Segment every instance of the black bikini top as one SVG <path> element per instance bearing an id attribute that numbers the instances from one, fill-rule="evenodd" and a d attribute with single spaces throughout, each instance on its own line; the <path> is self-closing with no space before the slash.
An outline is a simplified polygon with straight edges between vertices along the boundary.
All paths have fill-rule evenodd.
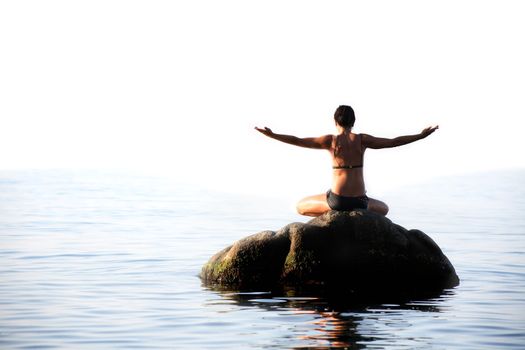
<path id="1" fill-rule="evenodd" d="M 334 169 L 347 169 L 362 168 L 363 166 L 362 162 L 361 164 L 357 165 L 335 165 L 331 167 Z M 334 147 L 334 159 L 336 155 L 336 147 Z M 335 142 L 337 143 L 337 135 L 336 138 Z"/>
<path id="2" fill-rule="evenodd" d="M 361 168 L 364 166 L 361 164 L 359 165 L 342 165 L 332 166 L 333 169 L 348 169 Z"/>

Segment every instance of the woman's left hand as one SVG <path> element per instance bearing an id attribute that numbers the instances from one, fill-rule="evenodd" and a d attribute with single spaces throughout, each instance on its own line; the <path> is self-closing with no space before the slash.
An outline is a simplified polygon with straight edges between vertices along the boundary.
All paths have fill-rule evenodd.
<path id="1" fill-rule="evenodd" d="M 256 130 L 265 135 L 270 137 L 271 135 L 272 137 L 273 133 L 271 129 L 267 127 L 261 128 L 255 127 Z"/>

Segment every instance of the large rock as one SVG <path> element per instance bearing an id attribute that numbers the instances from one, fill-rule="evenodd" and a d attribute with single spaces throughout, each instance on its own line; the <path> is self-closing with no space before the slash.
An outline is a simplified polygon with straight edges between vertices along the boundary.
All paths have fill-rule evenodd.
<path id="1" fill-rule="evenodd" d="M 451 263 L 432 239 L 419 230 L 408 230 L 381 216 L 368 211 L 341 212 L 331 211 L 306 223 L 292 223 L 277 231 L 264 231 L 244 238 L 214 255 L 202 268 L 201 277 L 205 284 L 238 289 L 284 286 L 298 287 L 313 286 L 321 286 L 356 292 L 405 290 L 420 291 L 448 288 L 459 285 L 459 279 Z"/>

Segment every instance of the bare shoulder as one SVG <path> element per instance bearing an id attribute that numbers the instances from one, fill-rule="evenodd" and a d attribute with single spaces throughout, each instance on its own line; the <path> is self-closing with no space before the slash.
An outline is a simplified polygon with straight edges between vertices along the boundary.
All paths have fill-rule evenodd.
<path id="1" fill-rule="evenodd" d="M 361 144 L 363 148 L 368 148 L 377 149 L 394 147 L 395 145 L 392 139 L 387 138 L 375 137 L 371 135 L 367 134 L 361 134 Z"/>
<path id="2" fill-rule="evenodd" d="M 322 136 L 316 137 L 296 138 L 294 144 L 298 146 L 309 148 L 318 149 L 329 149 L 331 146 L 332 139 L 332 135 L 324 135 Z"/>
<path id="3" fill-rule="evenodd" d="M 332 146 L 334 135 L 330 134 L 328 134 L 326 135 L 320 136 L 318 139 L 318 143 L 325 149 L 330 149 Z"/>
<path id="4" fill-rule="evenodd" d="M 361 144 L 363 148 L 382 148 L 383 145 L 381 144 L 384 140 L 365 133 L 360 133 L 361 139 Z"/>
<path id="5" fill-rule="evenodd" d="M 360 140 L 363 146 L 364 146 L 371 141 L 372 138 L 373 140 L 373 136 L 364 133 L 360 133 L 359 136 L 360 136 Z"/>

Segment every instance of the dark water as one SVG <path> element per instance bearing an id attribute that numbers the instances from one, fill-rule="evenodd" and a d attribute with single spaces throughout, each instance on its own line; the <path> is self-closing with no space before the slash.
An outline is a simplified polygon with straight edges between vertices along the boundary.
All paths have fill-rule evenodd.
<path id="1" fill-rule="evenodd" d="M 292 221 L 307 220 L 293 214 L 290 200 L 274 200 L 209 192 L 159 179 L 119 174 L 41 171 L 39 172 L 0 172 L 0 349 L 165 348 L 173 349 L 206 348 L 321 348 L 336 347 L 362 349 L 524 349 L 525 342 L 525 171 L 513 171 L 449 178 L 389 193 L 381 197 L 391 205 L 390 219 L 406 227 L 421 229 L 434 239 L 453 263 L 461 280 L 461 285 L 431 298 L 401 302 L 390 301 L 360 304 L 349 300 L 334 300 L 314 295 L 304 296 L 288 290 L 273 294 L 266 292 L 213 291 L 203 287 L 196 274 L 211 255 L 241 237 L 267 229 L 277 229 Z"/>

